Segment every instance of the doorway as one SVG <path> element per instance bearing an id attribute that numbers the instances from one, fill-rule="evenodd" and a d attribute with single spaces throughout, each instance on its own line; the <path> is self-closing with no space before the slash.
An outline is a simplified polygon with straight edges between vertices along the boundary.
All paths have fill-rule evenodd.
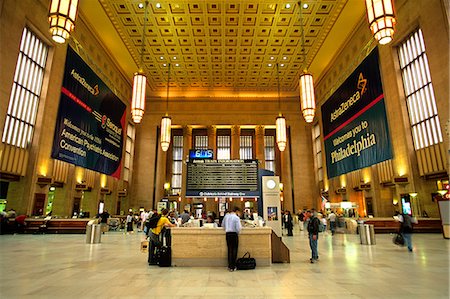
<path id="1" fill-rule="evenodd" d="M 32 212 L 32 216 L 42 216 L 44 212 L 44 207 L 46 198 L 46 194 L 40 193 L 35 193 L 34 205 L 33 208 Z"/>

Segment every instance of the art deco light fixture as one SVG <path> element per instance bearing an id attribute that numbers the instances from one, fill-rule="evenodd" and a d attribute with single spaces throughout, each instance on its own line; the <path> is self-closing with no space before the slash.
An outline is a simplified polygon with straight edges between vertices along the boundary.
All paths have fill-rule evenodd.
<path id="1" fill-rule="evenodd" d="M 50 32 L 51 32 L 53 40 L 58 43 L 64 43 L 70 36 L 71 31 L 73 31 L 75 25 L 75 21 L 77 16 L 77 12 L 78 0 L 52 0 L 50 4 L 49 13 Z"/>
<path id="2" fill-rule="evenodd" d="M 166 108 L 166 113 L 164 117 L 162 118 L 161 123 L 161 137 L 160 139 L 161 147 L 163 151 L 167 151 L 170 145 L 171 133 L 171 119 L 168 115 L 168 105 L 169 97 L 170 75 L 170 71 L 171 65 L 169 62 L 168 67 L 168 74 L 167 87 Z"/>
<path id="3" fill-rule="evenodd" d="M 142 43 L 140 57 L 140 67 L 139 71 L 134 74 L 133 83 L 132 97 L 131 110 L 132 118 L 134 123 L 140 123 L 144 114 L 145 108 L 146 84 L 147 79 L 144 73 L 143 68 L 143 55 L 145 47 L 145 35 L 147 19 L 148 5 L 148 1 L 146 1 L 145 6 L 144 21 L 142 35 Z"/>
<path id="4" fill-rule="evenodd" d="M 279 114 L 276 120 L 276 141 L 279 149 L 282 153 L 285 150 L 286 146 L 286 121 L 284 116 L 282 115 L 281 110 L 280 86 L 279 69 L 279 64 L 277 63 L 277 70 L 278 92 Z"/>
<path id="5" fill-rule="evenodd" d="M 303 7 L 300 0 L 299 4 L 300 14 L 300 25 L 302 28 L 301 34 L 302 42 L 303 62 L 304 66 L 302 74 L 300 75 L 299 84 L 300 93 L 301 107 L 302 113 L 304 118 L 307 123 L 311 123 L 313 121 L 315 113 L 315 105 L 314 84 L 312 75 L 307 71 L 306 66 L 306 56 L 304 36 L 304 28 L 303 24 L 302 11 Z"/>
<path id="6" fill-rule="evenodd" d="M 375 38 L 381 45 L 387 44 L 392 41 L 394 33 L 394 29 L 396 22 L 394 11 L 393 2 L 392 0 L 366 0 L 366 5 L 368 21 L 370 26 L 371 31 Z"/>

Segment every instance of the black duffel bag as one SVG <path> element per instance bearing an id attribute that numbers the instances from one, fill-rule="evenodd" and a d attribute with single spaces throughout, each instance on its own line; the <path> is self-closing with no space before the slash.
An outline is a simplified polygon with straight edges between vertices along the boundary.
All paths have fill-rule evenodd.
<path id="1" fill-rule="evenodd" d="M 248 270 L 255 269 L 256 265 L 256 261 L 253 257 L 252 259 L 249 252 L 246 252 L 243 256 L 242 258 L 237 259 L 236 264 L 237 270 Z"/>

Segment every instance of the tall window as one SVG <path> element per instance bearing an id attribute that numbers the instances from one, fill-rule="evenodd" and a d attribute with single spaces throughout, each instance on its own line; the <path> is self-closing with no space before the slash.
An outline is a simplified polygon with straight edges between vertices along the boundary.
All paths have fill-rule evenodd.
<path id="1" fill-rule="evenodd" d="M 403 81 L 412 133 L 414 142 L 414 146 L 416 150 L 430 146 L 444 141 L 443 140 L 440 125 L 429 68 L 422 31 L 420 29 L 415 32 L 399 47 L 398 52 Z"/>
<path id="2" fill-rule="evenodd" d="M 322 156 L 322 152 L 320 136 L 320 128 L 319 124 L 315 124 L 313 128 L 313 141 L 314 147 L 315 161 L 315 165 L 318 177 L 318 181 L 323 181 L 323 171 Z"/>
<path id="3" fill-rule="evenodd" d="M 276 168 L 275 155 L 275 136 L 271 135 L 267 136 L 264 136 L 264 142 L 265 162 L 265 169 L 273 171 L 275 173 Z"/>
<path id="4" fill-rule="evenodd" d="M 182 182 L 183 148 L 183 136 L 173 136 L 173 141 L 172 174 L 172 180 L 171 184 L 172 188 L 172 194 L 180 194 L 181 192 L 182 186 Z"/>
<path id="5" fill-rule="evenodd" d="M 240 136 L 240 159 L 253 159 L 253 140 L 252 136 Z"/>
<path id="6" fill-rule="evenodd" d="M 48 53 L 48 46 L 43 43 L 38 37 L 27 28 L 24 28 L 21 41 L 19 54 L 16 66 L 13 84 L 2 137 L 2 142 L 26 149 L 32 140 L 36 118 L 45 70 L 46 61 Z"/>
<path id="7" fill-rule="evenodd" d="M 128 123 L 127 130 L 127 136 L 125 148 L 124 170 L 124 174 L 123 178 L 125 181 L 129 181 L 131 179 L 132 159 L 134 151 L 135 131 L 135 126 L 130 123 Z"/>
<path id="8" fill-rule="evenodd" d="M 194 136 L 194 149 L 208 149 L 208 136 L 200 135 L 196 135 L 198 136 Z"/>
<path id="9" fill-rule="evenodd" d="M 217 159 L 224 159 L 229 160 L 231 156 L 231 136 L 219 136 L 218 134 L 217 139 Z"/>

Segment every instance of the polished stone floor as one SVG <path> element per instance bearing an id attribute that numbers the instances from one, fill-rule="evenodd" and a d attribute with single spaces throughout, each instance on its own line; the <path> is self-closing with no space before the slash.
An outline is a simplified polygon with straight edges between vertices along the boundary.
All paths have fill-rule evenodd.
<path id="1" fill-rule="evenodd" d="M 376 234 L 376 245 L 359 245 L 359 235 L 321 235 L 319 242 L 320 261 L 314 265 L 309 263 L 309 250 L 307 237 L 297 230 L 294 236 L 282 238 L 290 249 L 291 264 L 274 264 L 269 267 L 260 267 L 250 271 L 229 272 L 224 268 L 161 268 L 147 265 L 147 253 L 140 253 L 140 242 L 143 238 L 142 233 L 127 235 L 120 232 L 110 232 L 102 236 L 102 244 L 85 244 L 85 235 L 0 235 L 0 298 L 201 298 L 312 298 L 316 299 L 325 298 L 449 298 L 449 255 L 450 241 L 443 239 L 441 234 L 413 234 L 414 252 L 410 253 L 404 248 L 393 245 L 389 234 Z"/>

